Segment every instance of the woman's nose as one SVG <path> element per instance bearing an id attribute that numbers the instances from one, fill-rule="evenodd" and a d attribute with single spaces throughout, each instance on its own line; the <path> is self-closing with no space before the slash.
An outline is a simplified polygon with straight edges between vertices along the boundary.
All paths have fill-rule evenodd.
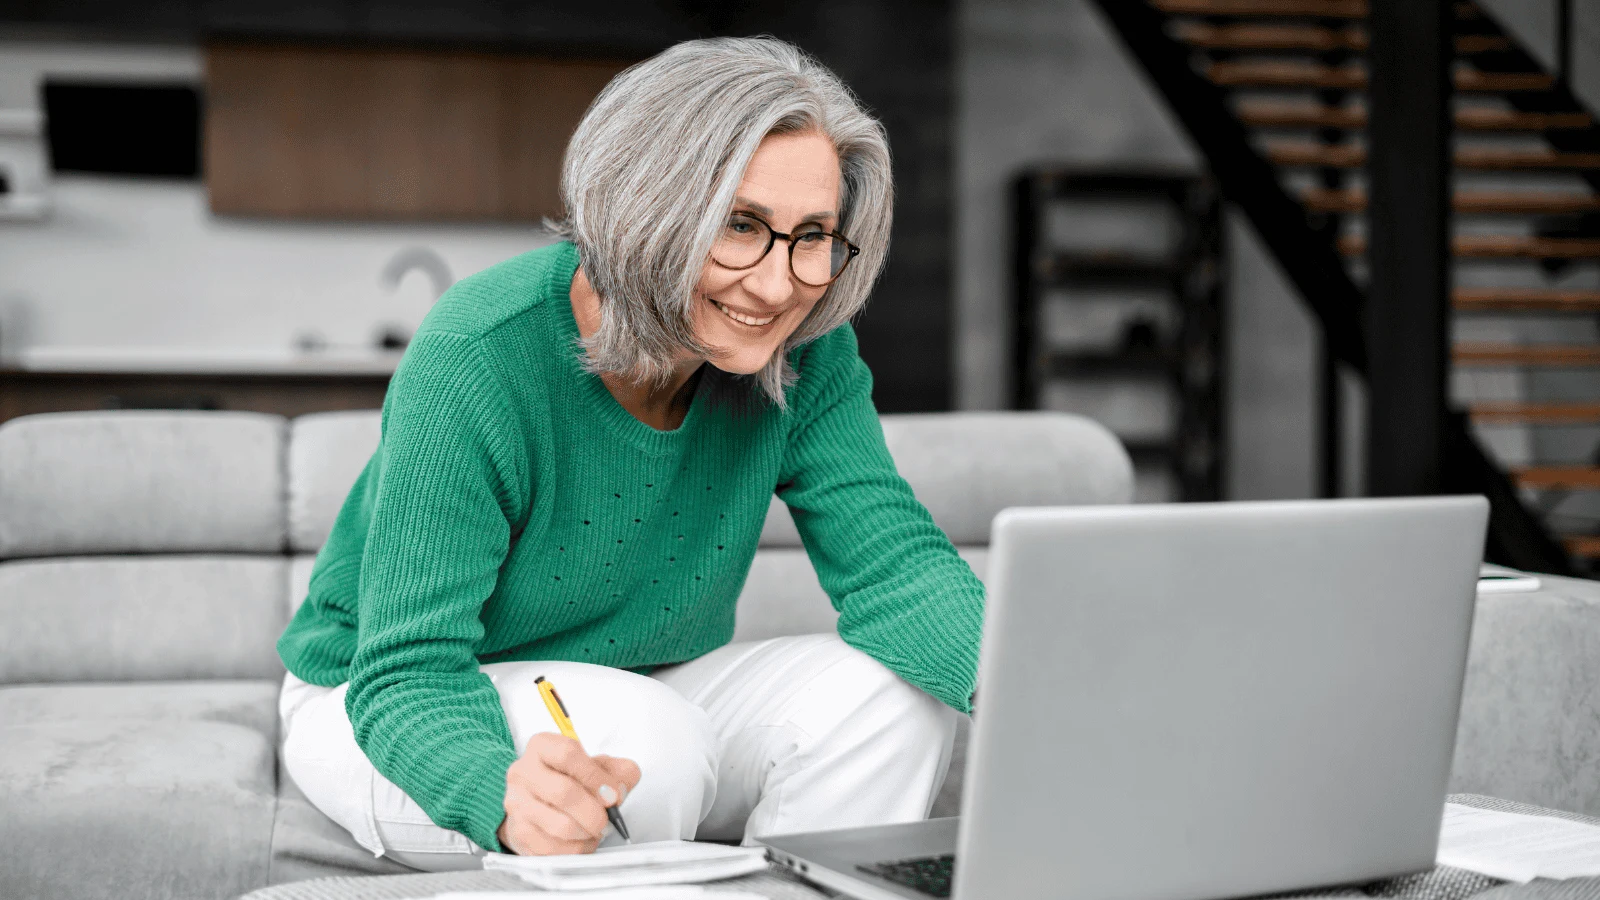
<path id="1" fill-rule="evenodd" d="M 795 289 L 789 265 L 789 246 L 780 240 L 775 242 L 770 251 L 754 269 L 743 280 L 745 289 L 755 297 L 772 306 L 781 306 L 787 303 Z"/>

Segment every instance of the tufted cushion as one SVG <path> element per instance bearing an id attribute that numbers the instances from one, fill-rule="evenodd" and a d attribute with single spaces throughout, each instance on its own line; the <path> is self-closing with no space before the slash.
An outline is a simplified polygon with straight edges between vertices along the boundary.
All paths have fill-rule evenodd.
<path id="1" fill-rule="evenodd" d="M 899 471 L 938 524 L 955 544 L 988 544 L 992 519 L 1001 509 L 1012 506 L 1127 504 L 1132 496 L 1132 464 L 1120 442 L 1107 429 L 1092 420 L 1072 414 L 1049 412 L 979 412 L 891 415 L 881 417 L 886 442 Z M 774 497 L 761 538 L 762 547 L 797 547 L 802 546 L 786 507 Z"/>
<path id="2" fill-rule="evenodd" d="M 281 552 L 284 540 L 282 449 L 285 421 L 278 416 L 225 412 L 117 412 L 38 414 L 0 424 L 0 558 L 53 555 L 154 552 Z"/>
<path id="3" fill-rule="evenodd" d="M 288 592 L 285 598 L 286 604 L 286 618 L 292 619 L 308 595 L 310 580 L 315 562 L 315 554 L 303 553 L 291 558 L 287 582 Z"/>
<path id="4" fill-rule="evenodd" d="M 1007 506 L 1121 504 L 1132 497 L 1132 464 L 1118 440 L 1104 427 L 1084 417 L 1062 413 L 993 412 L 887 415 L 882 417 L 886 441 L 900 471 L 943 530 L 958 544 L 987 544 L 992 516 Z M 374 451 L 380 435 L 378 411 L 312 414 L 293 421 L 289 449 L 289 531 L 292 550 L 314 553 L 325 540 L 348 490 Z M 786 508 L 775 497 L 762 534 L 763 547 L 800 547 L 800 542 Z"/>
<path id="5" fill-rule="evenodd" d="M 281 677 L 282 669 L 273 646 L 286 620 L 283 607 L 287 562 L 283 557 L 197 556 L 169 557 L 140 557 L 21 560 L 0 563 L 0 683 L 104 680 Z"/>
<path id="6" fill-rule="evenodd" d="M 290 425 L 288 457 L 288 528 L 290 549 L 296 552 L 315 552 L 326 540 L 337 514 L 354 482 L 376 449 L 380 438 L 380 415 L 378 410 L 311 414 L 295 418 Z"/>
<path id="7" fill-rule="evenodd" d="M 162 683 L 0 686 L 0 806 L 0 895 L 19 898 L 227 898 L 255 888 L 266 882 L 275 808 L 276 680 Z"/>
<path id="8" fill-rule="evenodd" d="M 804 549 L 796 548 L 765 548 L 756 554 L 736 607 L 735 642 L 834 631 L 838 614 L 823 591 Z M 985 578 L 988 555 L 987 547 L 968 547 L 956 548 L 980 579 Z"/>

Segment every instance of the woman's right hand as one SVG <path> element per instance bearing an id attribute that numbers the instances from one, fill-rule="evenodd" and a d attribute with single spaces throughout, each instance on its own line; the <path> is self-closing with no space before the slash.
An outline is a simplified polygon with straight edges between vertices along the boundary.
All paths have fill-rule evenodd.
<path id="1" fill-rule="evenodd" d="M 605 808 L 619 804 L 640 780 L 640 769 L 631 759 L 587 755 L 577 741 L 555 733 L 539 733 L 529 739 L 525 752 L 508 770 L 504 807 L 507 814 L 496 834 L 506 851 L 520 855 L 550 855 L 594 852 L 608 825 Z"/>

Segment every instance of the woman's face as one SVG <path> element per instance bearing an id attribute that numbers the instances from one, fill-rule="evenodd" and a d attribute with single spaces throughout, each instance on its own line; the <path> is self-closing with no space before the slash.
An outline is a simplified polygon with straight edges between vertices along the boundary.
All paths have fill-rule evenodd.
<path id="1" fill-rule="evenodd" d="M 810 312 L 827 288 L 809 286 L 795 279 L 790 268 L 787 241 L 775 239 L 771 251 L 754 267 L 733 271 L 709 260 L 699 281 L 694 316 L 696 336 L 703 344 L 718 351 L 709 361 L 723 371 L 749 375 L 761 370 Z M 767 136 L 750 161 L 736 195 L 732 212 L 756 216 L 777 232 L 792 234 L 815 226 L 824 231 L 834 231 L 838 222 L 839 160 L 831 141 L 815 132 Z"/>

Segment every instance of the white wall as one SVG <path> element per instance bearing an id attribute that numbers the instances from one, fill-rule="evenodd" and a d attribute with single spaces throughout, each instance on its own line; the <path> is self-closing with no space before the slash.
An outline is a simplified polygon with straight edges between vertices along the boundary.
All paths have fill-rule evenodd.
<path id="1" fill-rule="evenodd" d="M 1196 168 L 1199 159 L 1159 96 L 1086 0 L 962 0 L 958 7 L 955 262 L 957 398 L 961 408 L 998 408 L 1008 403 L 1010 320 L 1008 182 L 1025 165 L 1055 162 L 1099 166 L 1167 165 Z M 1311 496 L 1315 489 L 1315 414 L 1312 373 L 1313 330 L 1302 303 L 1285 282 L 1248 225 L 1234 217 L 1229 229 L 1232 268 L 1229 391 L 1229 497 L 1243 499 Z M 1154 410 L 1159 398 L 1144 397 L 1145 413 Z"/>
<path id="2" fill-rule="evenodd" d="M 1485 9 L 1548 71 L 1555 72 L 1558 60 L 1558 30 L 1559 7 L 1557 0 L 1479 0 L 1479 4 Z M 1584 0 L 1575 0 L 1574 9 L 1584 7 Z"/>
<path id="3" fill-rule="evenodd" d="M 214 217 L 208 212 L 203 188 L 197 183 L 99 176 L 68 176 L 54 182 L 54 215 L 42 222 L 0 222 L 0 348 L 11 354 L 22 346 L 133 346 L 287 348 L 304 332 L 313 332 L 331 344 L 368 344 L 385 322 L 413 330 L 432 303 L 432 285 L 420 271 L 408 275 L 393 294 L 380 285 L 379 272 L 397 250 L 424 245 L 440 253 L 457 279 L 551 240 L 545 232 L 529 227 L 287 223 Z"/>
<path id="4" fill-rule="evenodd" d="M 1591 110 L 1600 110 L 1600 4 L 1583 0 L 1574 0 L 1571 27 L 1571 40 L 1572 72 L 1569 77 L 1573 91 Z"/>
<path id="5" fill-rule="evenodd" d="M 200 49 L 191 45 L 141 44 L 32 41 L 0 41 L 0 108 L 34 108 L 40 103 L 39 85 L 46 76 L 66 76 L 80 78 L 200 83 L 204 61 Z"/>
<path id="6" fill-rule="evenodd" d="M 332 344 L 368 344 L 386 323 L 413 330 L 432 302 L 432 286 L 421 272 L 408 275 L 393 294 L 379 285 L 379 271 L 398 250 L 417 245 L 439 252 L 457 279 L 552 239 L 538 228 L 519 226 L 277 222 L 211 216 L 201 183 L 175 180 L 57 175 L 51 189 L 54 211 L 45 221 L 0 221 L 0 354 L 14 354 L 21 346 L 71 346 L 284 349 L 309 332 Z M 112 44 L 0 42 L 0 108 L 34 107 L 40 82 L 45 75 L 200 82 L 203 59 L 195 47 Z"/>

